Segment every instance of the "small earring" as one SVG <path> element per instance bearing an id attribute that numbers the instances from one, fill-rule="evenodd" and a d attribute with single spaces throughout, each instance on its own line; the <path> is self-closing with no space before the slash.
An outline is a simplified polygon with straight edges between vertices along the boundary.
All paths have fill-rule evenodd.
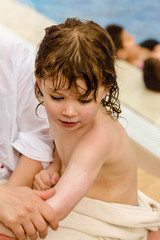
<path id="1" fill-rule="evenodd" d="M 107 104 L 106 98 L 103 98 L 101 101 L 101 103 L 104 107 L 108 105 Z"/>

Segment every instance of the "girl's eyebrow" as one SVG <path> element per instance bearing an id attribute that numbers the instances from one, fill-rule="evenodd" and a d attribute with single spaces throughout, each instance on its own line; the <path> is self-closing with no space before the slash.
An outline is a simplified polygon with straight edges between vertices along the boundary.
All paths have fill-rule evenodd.
<path id="1" fill-rule="evenodd" d="M 67 92 L 64 88 L 64 90 L 58 89 L 56 89 L 48 87 L 47 92 L 48 90 L 48 94 L 58 95 L 61 96 L 65 96 L 66 91 Z"/>
<path id="2" fill-rule="evenodd" d="M 63 93 L 56 90 L 57 91 L 52 90 L 48 92 L 51 94 L 56 95 L 65 95 Z"/>
<path id="3" fill-rule="evenodd" d="M 54 88 L 47 87 L 47 90 L 48 94 L 59 94 L 59 92 L 58 91 L 53 89 Z"/>
<path id="4" fill-rule="evenodd" d="M 57 88 L 47 86 L 46 89 L 47 87 L 47 91 L 54 93 L 59 91 L 59 89 L 55 89 Z"/>

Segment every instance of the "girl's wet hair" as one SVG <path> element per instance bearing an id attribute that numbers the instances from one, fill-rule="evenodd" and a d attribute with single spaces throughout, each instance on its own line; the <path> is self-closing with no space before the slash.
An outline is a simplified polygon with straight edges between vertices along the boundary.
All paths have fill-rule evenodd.
<path id="1" fill-rule="evenodd" d="M 97 88 L 102 85 L 110 90 L 107 95 L 102 101 L 103 106 L 106 107 L 107 113 L 117 118 L 121 112 L 119 100 L 118 101 L 119 89 L 116 80 L 115 65 L 115 58 L 114 47 L 111 39 L 106 30 L 101 27 L 97 24 L 91 21 L 83 22 L 74 18 L 68 18 L 64 24 L 54 25 L 50 27 L 46 28 L 46 33 L 41 43 L 40 43 L 35 62 L 35 75 L 41 80 L 50 79 L 53 83 L 53 92 L 60 89 L 67 85 L 69 90 L 72 86 L 77 87 L 77 80 L 83 80 L 86 84 L 87 88 L 83 96 L 86 97 L 92 93 L 96 101 Z M 43 101 L 43 96 L 36 83 L 35 88 L 36 96 L 41 104 Z"/>

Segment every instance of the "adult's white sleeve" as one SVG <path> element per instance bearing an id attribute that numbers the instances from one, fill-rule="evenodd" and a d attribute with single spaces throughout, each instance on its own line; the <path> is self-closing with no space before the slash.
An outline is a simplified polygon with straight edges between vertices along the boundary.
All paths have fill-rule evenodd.
<path id="1" fill-rule="evenodd" d="M 17 118 L 18 134 L 17 138 L 12 144 L 13 147 L 22 154 L 32 159 L 42 162 L 44 167 L 46 163 L 50 162 L 53 160 L 52 156 L 54 144 L 53 146 L 53 138 L 49 134 L 49 125 L 46 114 L 45 110 L 41 110 L 40 117 L 37 116 L 35 111 L 38 104 L 38 102 L 35 96 L 34 91 L 35 78 L 34 77 L 34 64 L 30 56 L 28 49 L 22 44 L 15 48 L 15 57 L 16 55 L 15 63 L 15 67 L 17 71 Z"/>

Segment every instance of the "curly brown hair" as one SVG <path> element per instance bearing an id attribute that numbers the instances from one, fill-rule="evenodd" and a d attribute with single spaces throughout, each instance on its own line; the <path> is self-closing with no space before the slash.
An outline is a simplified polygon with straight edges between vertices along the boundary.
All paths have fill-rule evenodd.
<path id="1" fill-rule="evenodd" d="M 52 79 L 54 91 L 63 87 L 64 87 L 66 82 L 68 83 L 68 89 L 76 85 L 76 80 L 80 79 L 85 81 L 87 88 L 84 96 L 87 96 L 93 92 L 96 101 L 97 88 L 102 85 L 109 89 L 107 96 L 102 101 L 103 106 L 106 107 L 107 113 L 118 119 L 120 112 L 121 114 L 119 99 L 118 101 L 119 89 L 116 79 L 115 64 L 115 52 L 113 43 L 107 31 L 92 21 L 87 21 L 83 22 L 78 19 L 72 18 L 68 18 L 64 24 L 54 25 L 45 29 L 46 33 L 41 43 L 40 43 L 35 62 L 35 74 L 37 78 L 45 80 L 49 78 Z M 37 84 L 35 86 L 35 93 L 41 104 L 43 101 L 43 96 Z M 62 79 L 60 81 L 56 81 L 56 79 Z"/>

